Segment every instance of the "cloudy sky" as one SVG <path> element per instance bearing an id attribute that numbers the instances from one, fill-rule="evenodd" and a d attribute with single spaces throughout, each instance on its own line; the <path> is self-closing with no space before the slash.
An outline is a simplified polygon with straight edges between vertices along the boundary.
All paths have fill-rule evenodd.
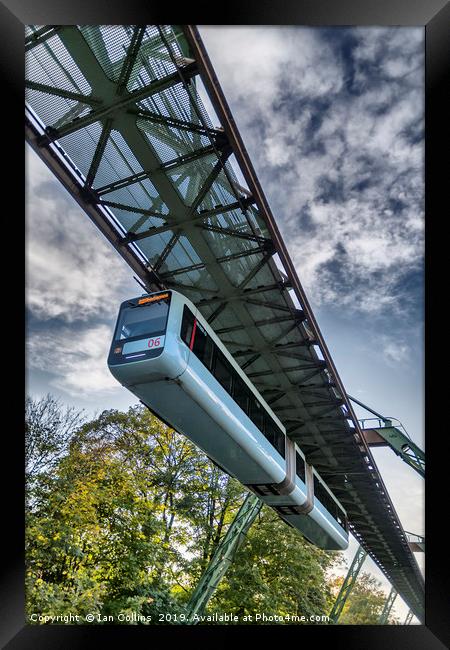
<path id="1" fill-rule="evenodd" d="M 423 447 L 423 271 L 424 201 L 423 138 L 424 74 L 423 61 L 424 33 L 422 28 L 384 28 L 206 27 L 199 30 L 266 195 L 347 391 L 383 414 L 400 419 L 413 439 Z M 119 302 L 141 292 L 128 267 L 27 146 L 27 258 L 28 392 L 36 397 L 49 392 L 93 415 L 107 408 L 125 409 L 136 400 L 116 383 L 107 369 L 106 359 Z M 375 457 L 405 529 L 423 534 L 423 481 L 388 450 L 374 450 Z M 397 598 L 396 612 L 404 619 L 407 610 Z M 369 560 L 365 567 L 381 577 Z M 349 559 L 356 548 L 350 545 Z M 424 557 L 416 555 L 422 567 Z"/>

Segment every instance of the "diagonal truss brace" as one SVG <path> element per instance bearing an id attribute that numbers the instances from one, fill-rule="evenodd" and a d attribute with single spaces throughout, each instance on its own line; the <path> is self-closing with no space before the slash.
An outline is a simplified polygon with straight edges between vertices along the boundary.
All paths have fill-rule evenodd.
<path id="1" fill-rule="evenodd" d="M 392 609 L 395 600 L 397 596 L 397 592 L 394 587 L 392 587 L 388 596 L 384 604 L 384 606 L 379 618 L 378 622 L 380 625 L 384 625 L 388 623 L 388 619 Z"/>
<path id="2" fill-rule="evenodd" d="M 359 546 L 337 597 L 334 603 L 329 616 L 331 624 L 337 624 L 346 602 L 354 586 L 358 575 L 367 556 L 367 552 L 363 547 Z"/>
<path id="3" fill-rule="evenodd" d="M 404 625 L 410 625 L 411 622 L 414 615 L 411 609 L 410 608 L 405 619 Z"/>
<path id="4" fill-rule="evenodd" d="M 200 616 L 232 562 L 236 552 L 243 542 L 250 527 L 259 513 L 263 505 L 259 498 L 252 494 L 248 494 L 241 507 L 216 550 L 207 568 L 200 579 L 192 594 L 186 609 L 189 617 L 189 625 L 199 622 L 194 618 L 195 614 Z"/>

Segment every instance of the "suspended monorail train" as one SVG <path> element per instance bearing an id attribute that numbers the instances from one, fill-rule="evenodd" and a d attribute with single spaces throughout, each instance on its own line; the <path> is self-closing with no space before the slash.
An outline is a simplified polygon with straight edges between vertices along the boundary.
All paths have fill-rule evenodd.
<path id="1" fill-rule="evenodd" d="M 277 511 L 284 521 L 300 531 L 310 542 L 324 549 L 345 549 L 348 545 L 348 530 L 346 512 L 313 467 L 307 463 L 301 449 L 286 436 L 285 428 L 239 366 L 192 302 L 176 291 L 164 291 L 134 298 L 121 304 L 116 327 L 108 359 L 109 369 L 115 378 L 141 400 L 157 417 L 188 438 L 204 451 L 215 464 L 253 491 L 264 502 Z"/>

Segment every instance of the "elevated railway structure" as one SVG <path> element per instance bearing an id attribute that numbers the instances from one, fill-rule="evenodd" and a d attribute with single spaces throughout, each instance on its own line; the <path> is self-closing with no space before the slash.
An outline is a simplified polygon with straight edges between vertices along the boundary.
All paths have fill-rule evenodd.
<path id="1" fill-rule="evenodd" d="M 424 582 L 408 541 L 333 362 L 200 37 L 195 26 L 73 26 L 53 25 L 26 27 L 26 140 L 130 266 L 146 292 L 171 287 L 185 294 L 200 310 L 283 423 L 346 509 L 352 533 L 419 619 L 424 617 Z M 216 115 L 209 118 L 200 98 L 206 92 Z"/>
<path id="2" fill-rule="evenodd" d="M 348 395 L 349 399 L 370 412 L 377 417 L 360 419 L 359 421 L 365 440 L 370 447 L 390 447 L 394 453 L 417 472 L 420 476 L 425 477 L 425 453 L 412 440 L 401 423 L 394 418 L 388 418 L 378 413 L 352 396 Z"/>

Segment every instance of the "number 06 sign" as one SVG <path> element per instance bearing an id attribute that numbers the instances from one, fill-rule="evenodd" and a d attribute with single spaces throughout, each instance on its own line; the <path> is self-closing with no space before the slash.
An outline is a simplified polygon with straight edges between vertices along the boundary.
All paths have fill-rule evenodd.
<path id="1" fill-rule="evenodd" d="M 129 341 L 124 344 L 123 349 L 123 355 L 136 352 L 141 352 L 150 349 L 156 349 L 160 348 L 164 346 L 165 336 L 164 335 L 142 339 L 135 341 Z"/>

